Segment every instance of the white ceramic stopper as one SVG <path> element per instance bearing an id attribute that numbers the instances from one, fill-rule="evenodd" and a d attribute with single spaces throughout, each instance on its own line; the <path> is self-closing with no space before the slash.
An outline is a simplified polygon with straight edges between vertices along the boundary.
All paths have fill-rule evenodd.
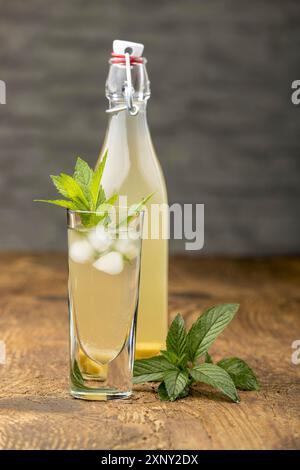
<path id="1" fill-rule="evenodd" d="M 144 48 L 144 44 L 127 41 L 119 40 L 114 40 L 113 43 L 113 52 L 116 54 L 120 54 L 124 55 L 127 51 L 131 56 L 137 57 L 141 57 L 143 53 Z"/>

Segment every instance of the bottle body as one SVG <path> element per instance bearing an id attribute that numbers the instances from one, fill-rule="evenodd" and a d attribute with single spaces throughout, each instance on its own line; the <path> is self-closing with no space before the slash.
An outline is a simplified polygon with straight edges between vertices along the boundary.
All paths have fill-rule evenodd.
<path id="1" fill-rule="evenodd" d="M 164 348 L 167 331 L 168 313 L 168 239 L 162 235 L 167 233 L 167 214 L 163 210 L 159 215 L 159 222 L 161 229 L 157 238 L 151 239 L 151 228 L 154 222 L 154 217 L 149 209 L 153 205 L 167 204 L 167 192 L 163 174 L 154 150 L 147 123 L 146 112 L 146 102 L 139 104 L 139 112 L 136 116 L 132 116 L 124 110 L 111 115 L 102 150 L 98 162 L 100 161 L 104 152 L 108 148 L 108 157 L 102 180 L 103 186 L 108 197 L 116 192 L 121 196 L 126 196 L 128 205 L 138 202 L 144 197 L 152 193 L 152 197 L 147 204 L 147 235 L 143 242 L 141 266 L 141 280 L 137 327 L 136 358 L 148 357 L 158 353 Z"/>

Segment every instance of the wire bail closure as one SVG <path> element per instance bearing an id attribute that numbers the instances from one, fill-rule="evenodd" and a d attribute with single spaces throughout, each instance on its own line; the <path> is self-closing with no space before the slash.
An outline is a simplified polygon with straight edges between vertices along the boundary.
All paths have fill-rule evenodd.
<path id="1" fill-rule="evenodd" d="M 131 70 L 130 63 L 130 56 L 128 52 L 125 53 L 126 76 L 127 79 L 124 86 L 124 93 L 127 109 L 130 115 L 134 116 L 138 114 L 139 110 L 138 106 L 134 105 L 133 100 L 133 94 L 134 90 L 132 86 Z"/>
<path id="2" fill-rule="evenodd" d="M 127 51 L 125 55 L 126 79 L 123 91 L 126 105 L 123 105 L 112 108 L 106 110 L 106 113 L 112 114 L 117 113 L 121 111 L 127 110 L 128 113 L 132 116 L 136 116 L 139 112 L 139 107 L 133 103 L 133 96 L 134 90 L 132 86 L 131 70 L 130 63 L 130 55 Z"/>

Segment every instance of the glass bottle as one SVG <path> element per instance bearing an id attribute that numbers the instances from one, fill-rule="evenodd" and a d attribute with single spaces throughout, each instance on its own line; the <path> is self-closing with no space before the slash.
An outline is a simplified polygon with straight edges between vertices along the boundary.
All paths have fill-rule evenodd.
<path id="1" fill-rule="evenodd" d="M 144 197 L 152 193 L 153 195 L 147 204 L 148 216 L 147 226 L 149 238 L 143 241 L 140 294 L 137 328 L 136 353 L 136 358 L 148 357 L 158 353 L 164 348 L 167 331 L 168 305 L 168 239 L 162 235 L 167 233 L 168 218 L 165 210 L 161 211 L 159 220 L 162 228 L 157 239 L 150 239 L 151 228 L 154 224 L 154 216 L 149 212 L 150 206 L 167 204 L 167 194 L 165 180 L 153 146 L 147 120 L 147 103 L 150 96 L 150 85 L 146 68 L 146 60 L 142 55 L 144 45 L 125 41 L 114 41 L 112 54 L 106 86 L 106 96 L 109 101 L 109 122 L 103 145 L 98 162 L 99 163 L 106 149 L 108 149 L 108 155 L 102 181 L 107 197 L 116 192 L 121 196 L 126 196 L 128 205 L 138 202 Z"/>

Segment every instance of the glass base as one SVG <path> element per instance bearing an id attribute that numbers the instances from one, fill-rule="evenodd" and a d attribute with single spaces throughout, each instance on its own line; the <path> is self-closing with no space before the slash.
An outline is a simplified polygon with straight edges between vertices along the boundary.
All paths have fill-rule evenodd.
<path id="1" fill-rule="evenodd" d="M 127 399 L 131 397 L 133 391 L 121 391 L 110 389 L 105 389 L 101 390 L 97 389 L 83 390 L 74 390 L 70 389 L 70 393 L 72 397 L 79 399 L 94 401 L 105 401 L 119 399 Z"/>
<path id="2" fill-rule="evenodd" d="M 84 353 L 83 348 L 79 348 L 79 343 L 74 342 L 77 348 L 71 348 L 70 375 L 70 394 L 75 398 L 93 401 L 102 401 L 126 399 L 132 395 L 132 385 L 133 347 L 133 337 L 130 336 L 127 343 L 115 359 L 106 364 L 99 364 Z"/>

